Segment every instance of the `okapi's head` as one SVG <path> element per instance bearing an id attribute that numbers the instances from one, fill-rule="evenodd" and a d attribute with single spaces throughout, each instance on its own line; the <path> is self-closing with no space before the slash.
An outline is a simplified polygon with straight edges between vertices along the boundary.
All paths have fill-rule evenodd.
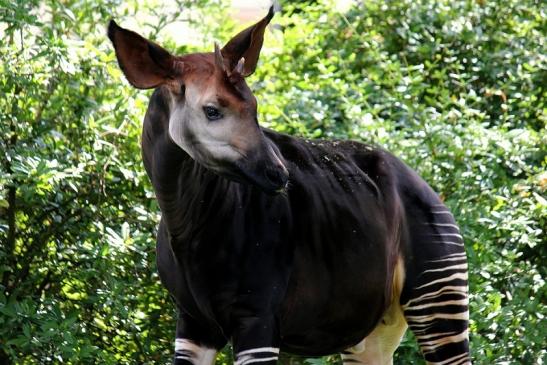
<path id="1" fill-rule="evenodd" d="M 137 88 L 142 89 L 161 87 L 168 91 L 170 98 L 169 137 L 176 144 L 195 160 L 209 169 L 234 180 L 251 183 L 270 193 L 280 192 L 287 186 L 288 172 L 276 147 L 263 134 L 257 121 L 257 101 L 244 79 L 255 71 L 266 28 L 274 14 L 271 7 L 268 15 L 257 23 L 238 34 L 221 49 L 215 44 L 214 52 L 174 56 L 158 45 L 131 31 L 121 28 L 112 20 L 108 26 L 108 35 L 113 43 L 119 64 L 129 82 Z"/>

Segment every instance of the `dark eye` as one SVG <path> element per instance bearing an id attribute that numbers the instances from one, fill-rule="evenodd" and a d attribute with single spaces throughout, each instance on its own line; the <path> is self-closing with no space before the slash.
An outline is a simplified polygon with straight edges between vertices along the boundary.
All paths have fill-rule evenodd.
<path id="1" fill-rule="evenodd" d="M 216 108 L 211 106 L 204 106 L 203 109 L 206 116 L 209 120 L 217 120 L 222 118 L 223 116 L 221 112 Z"/>

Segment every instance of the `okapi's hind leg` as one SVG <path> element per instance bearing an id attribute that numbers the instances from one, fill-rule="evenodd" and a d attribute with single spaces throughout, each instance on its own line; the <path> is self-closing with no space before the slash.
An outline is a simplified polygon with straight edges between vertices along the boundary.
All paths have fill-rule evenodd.
<path id="1" fill-rule="evenodd" d="M 400 296 L 404 280 L 404 265 L 402 259 L 399 259 L 394 271 L 392 291 L 393 293 L 391 303 L 389 307 L 384 314 L 382 319 L 370 334 L 359 344 L 347 350 L 342 353 L 342 358 L 344 365 L 389 365 L 393 364 L 393 354 L 399 345 L 408 326 L 404 317 L 403 310 L 400 304 Z"/>
<path id="2" fill-rule="evenodd" d="M 443 205 L 435 205 L 431 211 L 428 222 L 422 222 L 422 226 L 413 233 L 414 239 L 419 236 L 420 242 L 411 250 L 413 257 L 407 275 L 403 296 L 401 303 L 407 323 L 416 337 L 427 364 L 444 365 L 464 365 L 471 364 L 469 353 L 468 326 L 469 315 L 468 310 L 468 275 L 467 260 L 461 235 L 450 212 Z"/>

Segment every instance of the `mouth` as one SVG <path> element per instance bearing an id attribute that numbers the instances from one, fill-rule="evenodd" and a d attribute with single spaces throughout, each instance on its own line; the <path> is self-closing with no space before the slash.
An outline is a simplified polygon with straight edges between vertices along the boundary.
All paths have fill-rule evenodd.
<path id="1" fill-rule="evenodd" d="M 271 196 L 282 194 L 286 194 L 289 184 L 289 173 L 281 157 L 270 148 L 270 151 L 257 156 L 255 155 L 250 158 L 248 156 L 237 149 L 232 147 L 230 150 L 239 154 L 238 158 L 234 158 L 223 160 L 211 158 L 198 152 L 196 158 L 207 168 L 232 181 L 249 185 L 255 186 L 265 193 Z M 193 151 L 202 152 L 197 147 Z"/>
<path id="2" fill-rule="evenodd" d="M 286 193 L 289 185 L 289 174 L 286 168 L 268 167 L 256 168 L 249 169 L 245 166 L 241 164 L 236 164 L 238 171 L 236 181 L 243 182 L 257 187 L 265 193 L 271 196 Z M 232 177 L 235 173 L 231 173 Z"/>

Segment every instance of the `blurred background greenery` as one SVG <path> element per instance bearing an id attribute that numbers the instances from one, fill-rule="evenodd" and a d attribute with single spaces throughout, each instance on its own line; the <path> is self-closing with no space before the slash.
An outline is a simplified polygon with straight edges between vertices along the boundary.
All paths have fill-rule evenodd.
<path id="1" fill-rule="evenodd" d="M 348 138 L 376 143 L 398 155 L 426 179 L 451 208 L 463 232 L 470 263 L 471 349 L 475 364 L 543 364 L 547 361 L 546 287 L 546 119 L 547 109 L 546 2 L 538 0 L 384 0 L 350 1 L 341 8 L 331 1 L 281 1 L 282 12 L 275 17 L 256 73 L 247 80 L 258 97 L 261 125 L 286 133 L 315 138 Z M 122 78 L 104 28 L 111 17 L 179 54 L 212 49 L 214 39 L 224 41 L 243 26 L 229 17 L 229 3 L 221 0 L 176 0 L 167 6 L 158 1 L 86 0 L 0 0 L 0 311 L 0 364 L 169 364 L 173 352 L 175 307 L 158 281 L 155 265 L 155 228 L 160 214 L 141 162 L 139 143 L 141 122 L 150 92 L 136 91 Z M 424 364 L 410 332 L 395 355 L 395 364 Z M 336 364 L 340 358 L 303 359 L 284 356 L 283 363 Z M 232 362 L 228 348 L 217 357 L 220 364 Z"/>

